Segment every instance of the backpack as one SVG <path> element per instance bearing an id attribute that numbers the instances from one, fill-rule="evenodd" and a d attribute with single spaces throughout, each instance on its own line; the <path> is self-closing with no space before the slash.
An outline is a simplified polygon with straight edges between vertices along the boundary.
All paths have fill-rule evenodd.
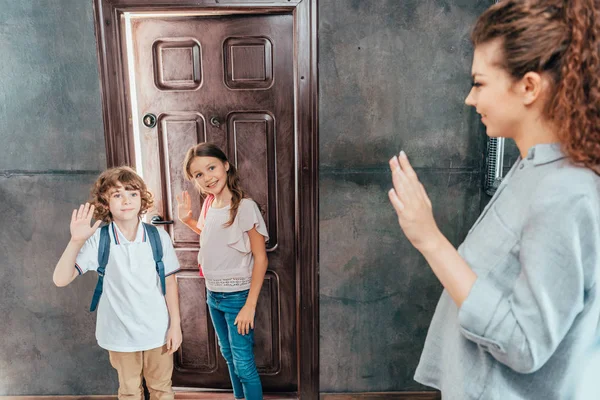
<path id="1" fill-rule="evenodd" d="M 101 228 L 98 255 L 98 281 L 94 292 L 90 310 L 92 312 L 96 310 L 99 300 L 103 290 L 103 281 L 106 267 L 109 259 L 110 249 L 110 238 L 108 229 L 110 225 L 106 225 Z M 142 222 L 148 234 L 152 250 L 156 271 L 160 279 L 163 297 L 166 293 L 165 274 L 164 265 L 162 261 L 163 253 L 162 248 L 162 244 L 158 230 L 155 226 L 148 224 Z"/>

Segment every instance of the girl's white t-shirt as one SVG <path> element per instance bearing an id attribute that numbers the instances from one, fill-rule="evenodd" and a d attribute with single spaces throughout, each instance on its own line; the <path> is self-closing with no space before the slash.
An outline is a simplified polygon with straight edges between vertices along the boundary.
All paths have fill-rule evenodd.
<path id="1" fill-rule="evenodd" d="M 230 211 L 230 206 L 218 209 L 211 207 L 207 211 L 205 219 L 199 218 L 198 227 L 201 231 L 200 240 L 200 250 L 198 254 L 198 261 L 202 268 L 207 289 L 214 292 L 234 292 L 250 289 L 254 261 L 248 233 L 254 227 L 267 241 L 269 237 L 265 222 L 256 203 L 250 199 L 242 199 L 235 220 L 231 226 L 224 226 L 229 221 Z"/>
<path id="2" fill-rule="evenodd" d="M 110 251 L 108 263 L 106 267 L 102 294 L 98 306 L 97 313 L 96 336 L 99 346 L 109 351 L 130 352 L 150 350 L 165 345 L 169 323 L 169 314 L 156 269 L 151 246 L 145 227 L 140 221 L 135 239 L 130 243 L 122 233 L 114 222 L 109 225 Z M 100 235 L 100 228 L 85 243 L 76 258 L 76 267 L 80 274 L 98 270 L 98 251 Z M 158 228 L 162 245 L 165 277 L 179 271 L 180 266 L 169 235 L 164 229 Z"/>

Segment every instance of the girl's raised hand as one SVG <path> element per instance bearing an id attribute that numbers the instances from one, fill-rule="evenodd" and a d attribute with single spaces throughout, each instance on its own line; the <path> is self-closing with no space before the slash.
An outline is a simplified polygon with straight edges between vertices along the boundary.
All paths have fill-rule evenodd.
<path id="1" fill-rule="evenodd" d="M 176 198 L 178 209 L 178 216 L 179 220 L 185 223 L 193 218 L 191 206 L 191 198 L 188 192 L 185 191 L 180 194 L 182 195 L 177 195 Z"/>
<path id="2" fill-rule="evenodd" d="M 394 156 L 389 163 L 392 174 L 393 187 L 388 194 L 391 202 L 398 216 L 399 224 L 406 236 L 413 246 L 422 252 L 426 251 L 437 245 L 440 234 L 441 234 L 434 219 L 432 209 L 432 205 L 423 186 L 420 182 L 405 153 L 402 151 L 399 157 Z"/>
<path id="3" fill-rule="evenodd" d="M 73 210 L 70 226 L 71 238 L 74 241 L 80 241 L 84 242 L 93 235 L 100 225 L 102 221 L 96 221 L 92 227 L 91 225 L 91 221 L 93 217 L 95 207 L 87 202 L 85 205 L 81 205 L 77 211 L 77 209 Z"/>

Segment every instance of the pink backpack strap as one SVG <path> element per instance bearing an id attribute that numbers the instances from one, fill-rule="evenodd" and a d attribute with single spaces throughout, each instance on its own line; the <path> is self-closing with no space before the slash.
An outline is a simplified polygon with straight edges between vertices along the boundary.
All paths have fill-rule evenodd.
<path id="1" fill-rule="evenodd" d="M 205 219 L 209 208 L 214 200 L 214 195 L 210 195 L 205 198 L 205 199 L 202 205 L 199 220 L 200 223 L 201 221 L 201 226 L 204 226 Z"/>
<path id="2" fill-rule="evenodd" d="M 203 204 L 203 208 L 202 215 L 203 213 L 203 218 L 206 218 L 207 212 L 211 205 L 214 200 L 214 196 L 212 195 L 208 195 Z"/>
<path id="3" fill-rule="evenodd" d="M 205 221 L 208 210 L 214 200 L 214 196 L 213 195 L 209 195 L 204 201 L 201 210 L 201 214 L 200 218 L 202 218 L 202 223 L 204 226 L 204 221 Z M 202 268 L 200 264 L 198 264 L 199 271 L 199 275 L 202 277 L 204 276 L 203 273 Z"/>

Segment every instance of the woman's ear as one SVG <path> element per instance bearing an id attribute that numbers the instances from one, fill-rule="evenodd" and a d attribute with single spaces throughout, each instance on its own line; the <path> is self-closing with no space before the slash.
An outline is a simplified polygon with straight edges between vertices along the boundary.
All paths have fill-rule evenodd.
<path id="1" fill-rule="evenodd" d="M 539 73 L 535 72 L 528 72 L 522 77 L 520 84 L 521 93 L 523 97 L 523 105 L 530 105 L 534 103 L 538 98 L 540 98 L 546 85 L 545 79 Z"/>
<path id="2" fill-rule="evenodd" d="M 230 165 L 228 161 L 225 161 L 224 164 L 226 172 L 228 172 L 230 168 Z"/>

